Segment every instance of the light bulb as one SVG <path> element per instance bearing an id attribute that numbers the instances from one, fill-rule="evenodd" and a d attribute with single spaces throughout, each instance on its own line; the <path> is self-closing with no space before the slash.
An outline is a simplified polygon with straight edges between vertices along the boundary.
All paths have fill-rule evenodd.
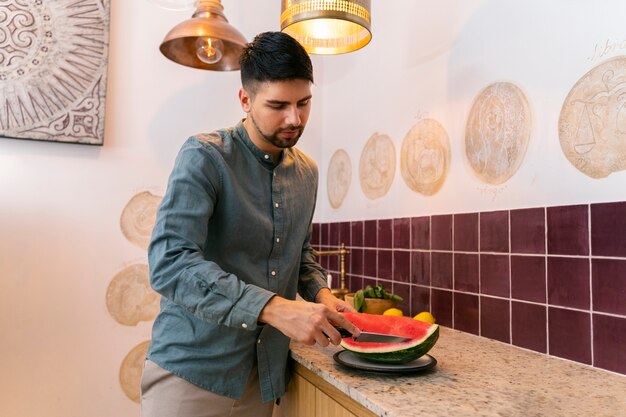
<path id="1" fill-rule="evenodd" d="M 219 39 L 210 37 L 206 37 L 198 37 L 196 44 L 197 49 L 196 52 L 197 57 L 203 62 L 207 64 L 214 64 L 220 61 L 223 55 L 224 47 L 224 43 Z"/>

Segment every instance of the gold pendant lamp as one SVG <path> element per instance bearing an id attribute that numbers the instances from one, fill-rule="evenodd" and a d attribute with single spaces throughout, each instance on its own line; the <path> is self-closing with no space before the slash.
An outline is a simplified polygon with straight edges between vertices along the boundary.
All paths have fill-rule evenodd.
<path id="1" fill-rule="evenodd" d="M 280 21 L 281 31 L 290 35 L 300 42 L 308 53 L 324 55 L 342 54 L 358 50 L 368 44 L 371 39 L 371 0 L 281 0 L 281 12 Z"/>
<path id="2" fill-rule="evenodd" d="M 165 57 L 179 64 L 199 69 L 219 71 L 230 71 L 239 69 L 239 57 L 247 42 L 244 36 L 235 28 L 229 24 L 223 12 L 224 8 L 219 0 L 198 0 L 196 4 L 196 10 L 191 18 L 179 24 L 169 31 L 160 46 L 160 50 Z"/>

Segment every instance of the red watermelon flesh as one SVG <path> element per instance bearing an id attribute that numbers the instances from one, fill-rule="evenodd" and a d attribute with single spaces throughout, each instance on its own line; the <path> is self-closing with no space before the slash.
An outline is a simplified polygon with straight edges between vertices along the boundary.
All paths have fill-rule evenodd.
<path id="1" fill-rule="evenodd" d="M 411 338 L 410 340 L 398 343 L 355 342 L 351 337 L 342 339 L 341 346 L 364 358 L 372 361 L 390 363 L 404 363 L 412 361 L 425 354 L 435 345 L 439 334 L 439 326 L 415 320 L 409 317 L 404 317 L 377 315 L 363 313 L 343 312 L 345 317 L 361 330 L 371 332 L 402 336 Z"/>

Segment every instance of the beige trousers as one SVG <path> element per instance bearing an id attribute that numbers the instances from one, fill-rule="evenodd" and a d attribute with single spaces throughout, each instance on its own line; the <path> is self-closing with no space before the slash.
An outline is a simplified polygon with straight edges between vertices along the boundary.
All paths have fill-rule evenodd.
<path id="1" fill-rule="evenodd" d="M 262 403 L 257 368 L 253 369 L 248 380 L 243 396 L 239 401 L 223 396 L 218 395 L 199 387 L 163 369 L 151 361 L 146 359 L 141 382 L 141 417 L 148 417 L 272 417 L 274 402 Z"/>

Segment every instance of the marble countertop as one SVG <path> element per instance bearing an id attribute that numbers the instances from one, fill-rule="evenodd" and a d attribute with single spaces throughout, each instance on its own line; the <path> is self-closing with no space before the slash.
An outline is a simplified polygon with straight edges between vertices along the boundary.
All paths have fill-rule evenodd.
<path id="1" fill-rule="evenodd" d="M 626 416 L 626 376 L 621 375 L 522 349 L 503 343 L 441 327 L 439 340 L 429 354 L 436 358 L 438 364 L 431 370 L 415 374 L 380 374 L 348 368 L 335 362 L 332 354 L 343 349 L 331 345 L 325 348 L 292 343 L 290 357 L 379 416 L 390 417 L 434 416 L 595 416 Z"/>

